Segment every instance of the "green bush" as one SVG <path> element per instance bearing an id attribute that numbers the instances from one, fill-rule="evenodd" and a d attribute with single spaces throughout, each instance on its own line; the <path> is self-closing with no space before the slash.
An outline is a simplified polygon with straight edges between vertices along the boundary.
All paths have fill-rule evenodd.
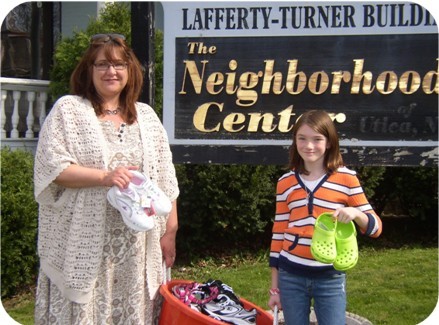
<path id="1" fill-rule="evenodd" d="M 373 198 L 374 202 L 381 201 L 384 207 L 383 220 L 383 230 L 382 241 L 386 246 L 399 247 L 402 245 L 416 245 L 437 247 L 438 233 L 438 167 L 391 167 L 386 169 L 382 180 L 376 190 Z"/>
<path id="2" fill-rule="evenodd" d="M 275 210 L 275 190 L 277 178 L 283 173 L 275 166 L 221 165 L 178 165 L 177 172 L 181 194 L 178 200 L 179 226 L 177 245 L 180 257 L 189 257 L 196 255 L 224 254 L 232 250 L 242 250 L 254 248 L 269 247 L 270 233 Z"/>
<path id="3" fill-rule="evenodd" d="M 38 206 L 34 199 L 33 182 L 33 156 L 30 152 L 18 149 L 13 151 L 8 148 L 2 148 L 1 151 L 1 297 L 8 296 L 15 294 L 20 288 L 34 283 L 38 265 L 38 260 L 36 252 L 36 245 L 38 210 Z"/>
<path id="4" fill-rule="evenodd" d="M 438 217 L 438 167 L 408 167 L 404 168 L 387 170 L 389 174 L 388 178 L 393 180 L 393 187 L 387 190 L 394 194 L 398 203 L 406 214 L 417 219 L 422 222 L 433 222 L 437 225 Z"/>
<path id="5" fill-rule="evenodd" d="M 384 209 L 387 199 L 386 197 L 376 195 L 376 190 L 380 185 L 383 182 L 386 169 L 386 167 L 366 167 L 354 167 L 353 169 L 357 171 L 357 174 L 366 196 L 370 202 L 377 214 L 381 215 Z"/>

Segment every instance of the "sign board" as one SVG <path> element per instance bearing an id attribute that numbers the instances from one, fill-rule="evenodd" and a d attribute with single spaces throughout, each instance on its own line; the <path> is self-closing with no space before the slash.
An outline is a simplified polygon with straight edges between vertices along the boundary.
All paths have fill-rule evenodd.
<path id="1" fill-rule="evenodd" d="M 217 163 L 286 164 L 292 139 L 291 129 L 299 115 L 310 109 L 321 109 L 331 114 L 339 133 L 343 157 L 347 165 L 389 165 L 428 166 L 438 164 L 438 93 L 439 89 L 438 30 L 435 19 L 427 9 L 416 3 L 395 2 L 164 2 L 164 120 L 176 163 Z"/>

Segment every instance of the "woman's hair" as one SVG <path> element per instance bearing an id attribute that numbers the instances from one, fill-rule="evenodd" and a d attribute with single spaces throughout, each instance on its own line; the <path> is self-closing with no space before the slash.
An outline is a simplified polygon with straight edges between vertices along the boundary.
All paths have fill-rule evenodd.
<path id="1" fill-rule="evenodd" d="M 312 110 L 304 113 L 297 119 L 292 131 L 293 135 L 293 141 L 289 151 L 289 164 L 288 168 L 307 175 L 309 174 L 305 167 L 304 161 L 297 150 L 296 137 L 298 131 L 303 125 L 307 125 L 316 132 L 323 135 L 327 139 L 329 148 L 326 150 L 324 160 L 324 167 L 326 168 L 326 172 L 331 173 L 335 171 L 340 167 L 343 166 L 343 160 L 339 148 L 339 141 L 337 131 L 333 122 L 330 117 L 325 111 L 319 110 Z"/>
<path id="2" fill-rule="evenodd" d="M 88 99 L 92 104 L 97 115 L 103 114 L 103 100 L 97 92 L 93 82 L 93 72 L 94 64 L 99 52 L 103 49 L 106 59 L 111 62 L 115 60 L 114 52 L 118 53 L 127 64 L 128 79 L 125 87 L 121 93 L 119 101 L 122 115 L 128 124 L 132 124 L 137 118 L 135 105 L 141 93 L 143 84 L 143 71 L 140 63 L 131 48 L 129 48 L 125 42 L 123 35 L 115 34 L 99 34 L 92 37 L 91 43 L 73 72 L 70 79 L 70 90 L 73 95 L 77 95 Z"/>

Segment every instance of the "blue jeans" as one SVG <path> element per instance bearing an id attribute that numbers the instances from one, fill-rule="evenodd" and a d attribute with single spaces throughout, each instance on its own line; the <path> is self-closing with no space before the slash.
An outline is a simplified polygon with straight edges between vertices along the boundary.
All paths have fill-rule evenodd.
<path id="1" fill-rule="evenodd" d="M 289 273 L 279 268 L 279 285 L 281 302 L 286 325 L 309 325 L 309 317 L 311 304 L 311 300 L 314 299 L 314 309 L 317 319 L 318 325 L 342 325 L 346 324 L 346 292 L 345 290 L 346 278 L 345 274 L 338 274 L 325 277 L 318 277 L 300 276 Z"/>

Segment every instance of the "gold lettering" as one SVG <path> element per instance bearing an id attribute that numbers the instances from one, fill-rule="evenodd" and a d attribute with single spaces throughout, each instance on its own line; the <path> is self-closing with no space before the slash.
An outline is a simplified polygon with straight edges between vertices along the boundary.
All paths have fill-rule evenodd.
<path id="1" fill-rule="evenodd" d="M 375 91 L 386 96 L 398 90 L 403 94 L 410 95 L 420 90 L 427 94 L 439 94 L 439 59 L 436 59 L 438 69 L 427 72 L 423 79 L 417 71 L 409 70 L 404 72 L 399 76 L 393 71 L 383 71 L 375 79 L 372 71 L 364 71 L 365 59 L 354 59 L 353 72 L 340 70 L 331 72 L 332 76 L 323 70 L 313 72 L 309 76 L 298 68 L 299 63 L 297 59 L 287 60 L 288 65 L 286 77 L 280 72 L 275 72 L 275 60 L 264 60 L 264 69 L 256 71 L 245 71 L 238 75 L 236 71 L 238 67 L 238 62 L 232 58 L 228 63 L 229 72 L 215 71 L 206 76 L 209 60 L 202 60 L 198 62 L 191 60 L 184 60 L 182 84 L 178 94 L 183 95 L 192 92 L 199 95 L 204 91 L 209 95 L 236 95 L 235 104 L 240 107 L 250 107 L 256 104 L 259 99 L 259 95 L 281 95 L 285 92 L 290 95 L 298 95 L 306 91 L 314 95 L 322 95 L 330 89 L 332 95 L 340 94 L 343 86 L 352 94 L 361 94 L 370 95 Z M 189 43 L 189 51 L 197 51 L 200 46 L 203 50 L 207 47 L 202 43 Z M 262 115 L 252 115 L 253 121 L 258 125 L 269 118 Z M 236 131 L 236 126 L 241 119 L 237 117 L 230 117 L 231 124 L 230 128 Z M 207 114 L 208 108 L 202 107 L 197 114 Z M 204 129 L 204 124 L 199 126 Z"/>
<path id="2" fill-rule="evenodd" d="M 379 93 L 384 94 L 389 94 L 393 92 L 397 87 L 398 83 L 398 78 L 396 74 L 392 71 L 385 71 L 378 76 L 376 83 L 376 88 Z"/>
<path id="3" fill-rule="evenodd" d="M 228 76 L 227 77 L 226 88 L 226 93 L 230 95 L 235 93 L 238 87 L 234 87 L 235 84 L 236 74 L 235 72 L 229 72 L 225 74 Z M 238 65 L 236 60 L 230 60 L 229 65 L 229 67 L 231 71 L 235 71 Z"/>
<path id="4" fill-rule="evenodd" d="M 286 133 L 291 131 L 294 125 L 293 123 L 290 123 L 291 119 L 291 117 L 296 115 L 296 113 L 293 113 L 293 105 L 291 105 L 279 113 L 277 114 L 280 116 L 278 128 L 280 132 Z"/>
<path id="5" fill-rule="evenodd" d="M 333 76 L 333 81 L 331 89 L 331 94 L 339 94 L 340 92 L 341 81 L 343 81 L 346 83 L 348 83 L 351 79 L 351 73 L 347 71 L 335 71 L 337 72 L 332 72 Z"/>
<path id="6" fill-rule="evenodd" d="M 251 106 L 257 102 L 258 95 L 257 91 L 251 89 L 257 86 L 259 79 L 257 74 L 252 72 L 244 72 L 239 79 L 239 87 L 237 91 L 237 97 L 236 104 L 240 106 L 245 107 Z"/>
<path id="7" fill-rule="evenodd" d="M 439 59 L 436 59 L 438 63 L 438 71 L 428 71 L 424 77 L 422 84 L 423 91 L 427 94 L 432 94 L 434 91 L 437 95 L 439 92 Z M 435 78 L 435 84 L 433 87 L 433 81 Z"/>
<path id="8" fill-rule="evenodd" d="M 183 62 L 185 63 L 185 67 L 182 86 L 181 91 L 180 89 L 179 94 L 186 94 L 185 87 L 185 82 L 188 71 L 196 94 L 200 94 L 201 92 L 203 79 L 204 79 L 205 66 L 210 61 L 204 60 L 201 61 L 202 65 L 203 63 L 202 73 L 201 75 L 199 74 L 198 69 L 194 61 L 184 60 Z"/>
<path id="9" fill-rule="evenodd" d="M 261 128 L 263 132 L 268 133 L 273 132 L 275 128 L 273 125 L 274 116 L 270 113 L 260 114 L 262 113 L 249 113 L 250 119 L 248 128 L 248 132 L 257 132 L 261 121 L 262 121 L 262 123 Z"/>
<path id="10" fill-rule="evenodd" d="M 226 132 L 234 133 L 242 131 L 247 127 L 247 132 L 257 132 L 260 130 L 265 133 L 271 133 L 277 129 L 283 133 L 287 133 L 291 131 L 294 125 L 291 118 L 296 115 L 293 111 L 293 105 L 291 105 L 277 114 L 279 117 L 277 125 L 274 113 L 248 113 L 247 116 L 242 113 L 234 112 L 229 114 L 224 117 L 222 123 L 220 121 L 212 122 L 213 127 L 206 127 L 206 121 L 212 121 L 212 117 L 208 117 L 209 113 L 222 112 L 224 107 L 224 103 L 208 102 L 199 106 L 196 110 L 193 117 L 193 126 L 199 131 L 203 133 L 219 132 L 221 129 L 221 125 Z M 217 117 L 221 115 L 213 115 Z"/>
<path id="11" fill-rule="evenodd" d="M 361 81 L 363 81 L 363 85 L 362 90 L 364 94 L 371 94 L 373 91 L 375 87 L 372 87 L 372 80 L 373 74 L 369 71 L 363 73 L 363 71 L 364 59 L 356 59 L 352 61 L 356 62 L 355 63 L 353 78 L 351 88 L 351 93 L 354 94 L 359 94 Z"/>
<path id="12" fill-rule="evenodd" d="M 286 83 L 286 88 L 288 93 L 292 95 L 296 95 L 301 93 L 305 88 L 306 87 L 307 79 L 306 74 L 301 71 L 296 73 L 297 69 L 298 61 L 297 59 L 295 60 L 288 60 L 289 65 L 288 67 L 288 71 Z M 295 77 L 299 77 L 298 81 Z"/>
<path id="13" fill-rule="evenodd" d="M 242 126 L 237 129 L 234 129 L 234 125 L 239 125 L 245 123 L 246 118 L 244 114 L 240 113 L 231 113 L 224 118 L 223 125 L 224 129 L 229 132 L 238 132 L 244 129 L 245 125 Z"/>
<path id="14" fill-rule="evenodd" d="M 321 72 L 316 72 L 312 74 L 309 80 L 309 82 L 308 89 L 309 89 L 311 93 L 319 95 L 325 92 L 327 89 L 329 85 L 329 78 L 327 74 L 323 71 L 319 71 Z"/>
<path id="15" fill-rule="evenodd" d="M 415 71 L 405 71 L 401 76 L 399 83 L 399 87 L 400 91 L 404 94 L 412 94 L 418 90 L 421 84 L 421 78 L 419 74 Z"/>
<path id="16" fill-rule="evenodd" d="M 223 84 L 224 80 L 224 76 L 222 73 L 218 72 L 213 72 L 208 78 L 206 82 L 206 90 L 209 94 L 214 95 L 220 94 L 224 87 L 219 87 L 218 91 L 217 89 L 216 91 L 214 87 L 218 85 L 218 86 Z"/>
<path id="17" fill-rule="evenodd" d="M 285 87 L 283 86 L 282 85 L 282 73 L 278 72 L 277 72 L 273 74 L 274 66 L 274 60 L 265 60 L 265 70 L 262 87 L 261 94 L 270 94 L 271 85 L 273 84 L 273 94 L 277 95 L 282 93 Z"/>
<path id="18" fill-rule="evenodd" d="M 198 131 L 207 133 L 212 132 L 218 132 L 220 129 L 220 125 L 219 123 L 214 127 L 210 129 L 206 129 L 205 125 L 206 119 L 207 114 L 210 107 L 216 106 L 221 113 L 223 109 L 223 104 L 221 104 L 214 102 L 209 102 L 203 104 L 198 107 L 193 116 L 193 124 L 194 126 Z"/>

